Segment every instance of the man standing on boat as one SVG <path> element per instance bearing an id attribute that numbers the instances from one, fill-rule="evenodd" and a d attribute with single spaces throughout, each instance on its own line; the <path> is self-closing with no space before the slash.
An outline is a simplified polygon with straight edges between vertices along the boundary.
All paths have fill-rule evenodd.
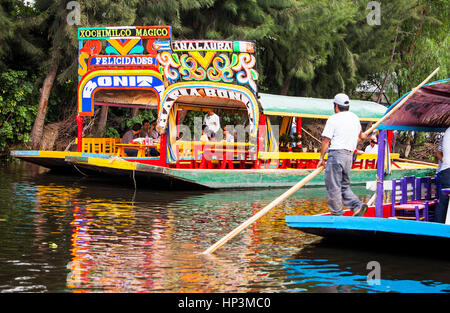
<path id="1" fill-rule="evenodd" d="M 335 96 L 333 103 L 335 114 L 329 117 L 322 134 L 321 154 L 319 160 L 318 167 L 325 164 L 324 157 L 328 149 L 328 158 L 325 168 L 325 183 L 328 195 L 328 203 L 332 215 L 344 215 L 343 206 L 344 205 L 353 211 L 355 216 L 363 216 L 367 209 L 367 205 L 358 199 L 354 194 L 350 188 L 350 175 L 353 159 L 353 153 L 357 147 L 358 139 L 364 140 L 368 137 L 363 133 L 359 119 L 355 114 L 349 111 L 350 103 L 349 97 L 346 94 L 340 93 Z"/>
<path id="2" fill-rule="evenodd" d="M 450 128 L 447 128 L 440 144 L 440 148 L 442 157 L 440 165 L 439 178 L 441 186 L 441 190 L 439 196 L 439 203 L 436 208 L 435 215 L 435 222 L 441 223 L 445 223 L 446 215 L 448 207 L 449 197 L 448 195 L 442 193 L 442 189 L 450 188 Z"/>

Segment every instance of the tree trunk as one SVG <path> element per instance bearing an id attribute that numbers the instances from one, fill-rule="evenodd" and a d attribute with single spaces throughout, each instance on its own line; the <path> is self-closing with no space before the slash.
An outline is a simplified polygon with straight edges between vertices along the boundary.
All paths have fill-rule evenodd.
<path id="1" fill-rule="evenodd" d="M 107 121 L 108 111 L 108 106 L 104 105 L 101 109 L 99 122 L 98 125 L 96 135 L 97 138 L 102 138 L 103 136 Z"/>
<path id="2" fill-rule="evenodd" d="M 132 117 L 136 117 L 137 116 L 139 112 L 139 108 L 132 108 Z"/>
<path id="3" fill-rule="evenodd" d="M 41 89 L 41 94 L 38 106 L 38 108 L 34 124 L 30 135 L 32 143 L 32 147 L 35 151 L 39 149 L 42 137 L 43 130 L 47 109 L 48 101 L 50 93 L 52 87 L 57 73 L 58 67 L 58 63 L 55 63 L 46 76 L 44 80 L 43 85 Z"/>
<path id="4" fill-rule="evenodd" d="M 408 138 L 406 142 L 405 154 L 405 158 L 408 158 L 409 155 L 411 150 L 411 138 L 409 134 L 408 133 Z"/>
<path id="5" fill-rule="evenodd" d="M 281 92 L 280 94 L 283 95 L 287 95 L 289 90 L 291 78 L 291 76 L 292 75 L 288 74 L 284 82 L 282 87 Z"/>
<path id="6" fill-rule="evenodd" d="M 377 103 L 381 103 L 386 85 L 389 77 L 390 75 L 390 69 L 394 59 L 396 46 L 398 35 L 399 28 L 397 25 L 396 32 L 393 47 L 391 54 L 390 61 L 385 76 L 379 95 L 378 100 L 377 98 Z"/>

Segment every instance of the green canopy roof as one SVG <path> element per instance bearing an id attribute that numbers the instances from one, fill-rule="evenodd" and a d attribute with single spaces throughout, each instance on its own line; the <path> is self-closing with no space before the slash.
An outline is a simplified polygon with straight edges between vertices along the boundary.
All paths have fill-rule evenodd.
<path id="1" fill-rule="evenodd" d="M 322 118 L 326 119 L 330 116 L 334 114 L 333 101 L 332 99 L 325 99 L 276 95 L 259 93 L 262 110 L 264 115 L 289 116 L 315 118 Z M 376 121 L 383 116 L 387 109 L 386 107 L 371 101 L 354 100 L 350 99 L 350 111 L 355 113 L 362 121 Z"/>

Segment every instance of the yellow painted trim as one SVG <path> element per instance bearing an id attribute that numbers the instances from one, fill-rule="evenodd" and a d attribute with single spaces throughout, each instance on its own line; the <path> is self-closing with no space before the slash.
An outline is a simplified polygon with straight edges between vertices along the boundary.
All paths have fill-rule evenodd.
<path id="1" fill-rule="evenodd" d="M 137 166 L 137 162 L 130 162 L 125 160 L 117 159 L 103 159 L 99 158 L 89 157 L 88 160 L 87 164 L 103 167 L 107 167 L 111 168 L 129 170 L 136 170 Z M 79 162 L 82 163 L 86 163 L 84 162 Z"/>
<path id="2" fill-rule="evenodd" d="M 259 152 L 259 159 L 299 159 L 316 160 L 320 157 L 320 153 L 306 152 Z M 363 154 L 357 156 L 357 159 L 377 159 L 377 154 Z M 399 154 L 391 154 L 391 159 L 399 159 Z M 325 155 L 325 159 L 327 159 L 327 155 Z"/>
<path id="3" fill-rule="evenodd" d="M 259 159 L 302 159 L 315 160 L 319 158 L 320 157 L 320 153 L 307 152 L 260 152 L 259 155 Z M 327 158 L 327 156 L 324 157 Z"/>
<path id="4" fill-rule="evenodd" d="M 67 156 L 74 156 L 81 157 L 83 153 L 79 152 L 63 151 L 39 151 L 39 156 L 33 156 L 33 157 L 52 158 L 60 158 L 64 159 Z"/>
<path id="5" fill-rule="evenodd" d="M 411 169 L 424 168 L 435 169 L 436 167 L 437 166 L 425 165 L 412 163 L 400 162 L 396 162 L 397 165 L 401 167 L 401 169 Z M 393 170 L 397 169 L 398 168 L 393 168 Z"/>

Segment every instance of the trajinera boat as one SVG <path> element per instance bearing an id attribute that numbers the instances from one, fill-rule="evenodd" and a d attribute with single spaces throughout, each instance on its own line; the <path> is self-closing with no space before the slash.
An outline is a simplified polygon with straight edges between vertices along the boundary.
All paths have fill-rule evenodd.
<path id="1" fill-rule="evenodd" d="M 439 186 L 434 175 L 426 177 L 419 177 L 412 175 L 407 175 L 399 179 L 388 179 L 384 165 L 384 147 L 387 142 L 386 133 L 391 130 L 408 131 L 443 132 L 450 126 L 450 78 L 427 84 L 410 97 L 403 105 L 380 125 L 377 178 L 376 183 L 376 205 L 369 208 L 364 217 L 354 217 L 352 211 L 346 210 L 344 216 L 332 216 L 328 214 L 309 216 L 286 216 L 285 220 L 288 226 L 301 231 L 318 235 L 328 240 L 360 246 L 362 240 L 365 246 L 373 244 L 379 244 L 385 247 L 394 245 L 396 249 L 413 245 L 417 248 L 409 251 L 422 251 L 427 248 L 439 248 L 441 252 L 443 247 L 450 242 L 450 212 L 447 210 L 445 223 L 435 221 L 435 210 L 439 200 Z M 392 105 L 390 109 L 407 94 Z M 450 193 L 450 189 L 444 192 Z"/>
<path id="2" fill-rule="evenodd" d="M 290 132 L 295 121 L 298 134 L 302 135 L 302 118 L 326 119 L 334 113 L 332 100 L 264 94 L 258 91 L 258 74 L 255 41 L 203 40 L 172 40 L 171 27 L 167 26 L 78 28 L 79 50 L 79 81 L 77 93 L 78 114 L 76 120 L 78 128 L 77 151 L 13 151 L 11 156 L 61 172 L 131 182 L 140 186 L 159 188 L 245 188 L 290 187 L 312 171 L 316 166 L 319 154 L 311 151 L 280 151 L 278 141 Z M 120 138 L 85 138 L 83 128 L 94 117 L 97 107 L 123 107 L 134 109 L 154 110 L 157 121 L 158 139 L 151 140 L 143 137 L 141 141 L 124 144 Z M 238 137 L 230 142 L 219 141 L 199 141 L 201 124 L 193 129 L 180 124 L 189 110 L 206 112 L 211 110 L 217 114 L 239 113 L 245 121 L 243 125 L 232 125 L 227 131 L 236 133 Z M 393 167 L 389 174 L 393 179 L 406 175 L 426 176 L 434 171 L 434 165 L 424 165 L 399 160 L 399 155 L 391 153 L 389 164 Z M 376 154 L 363 154 L 358 156 L 351 174 L 352 184 L 362 184 L 376 177 Z M 386 107 L 371 101 L 352 100 L 350 110 L 359 116 L 363 126 L 378 120 L 386 112 Z M 323 173 L 314 178 L 307 186 L 324 186 Z M 136 157 L 131 157 L 124 153 L 128 147 L 139 151 Z M 159 156 L 148 155 L 149 149 L 156 150 Z"/>

